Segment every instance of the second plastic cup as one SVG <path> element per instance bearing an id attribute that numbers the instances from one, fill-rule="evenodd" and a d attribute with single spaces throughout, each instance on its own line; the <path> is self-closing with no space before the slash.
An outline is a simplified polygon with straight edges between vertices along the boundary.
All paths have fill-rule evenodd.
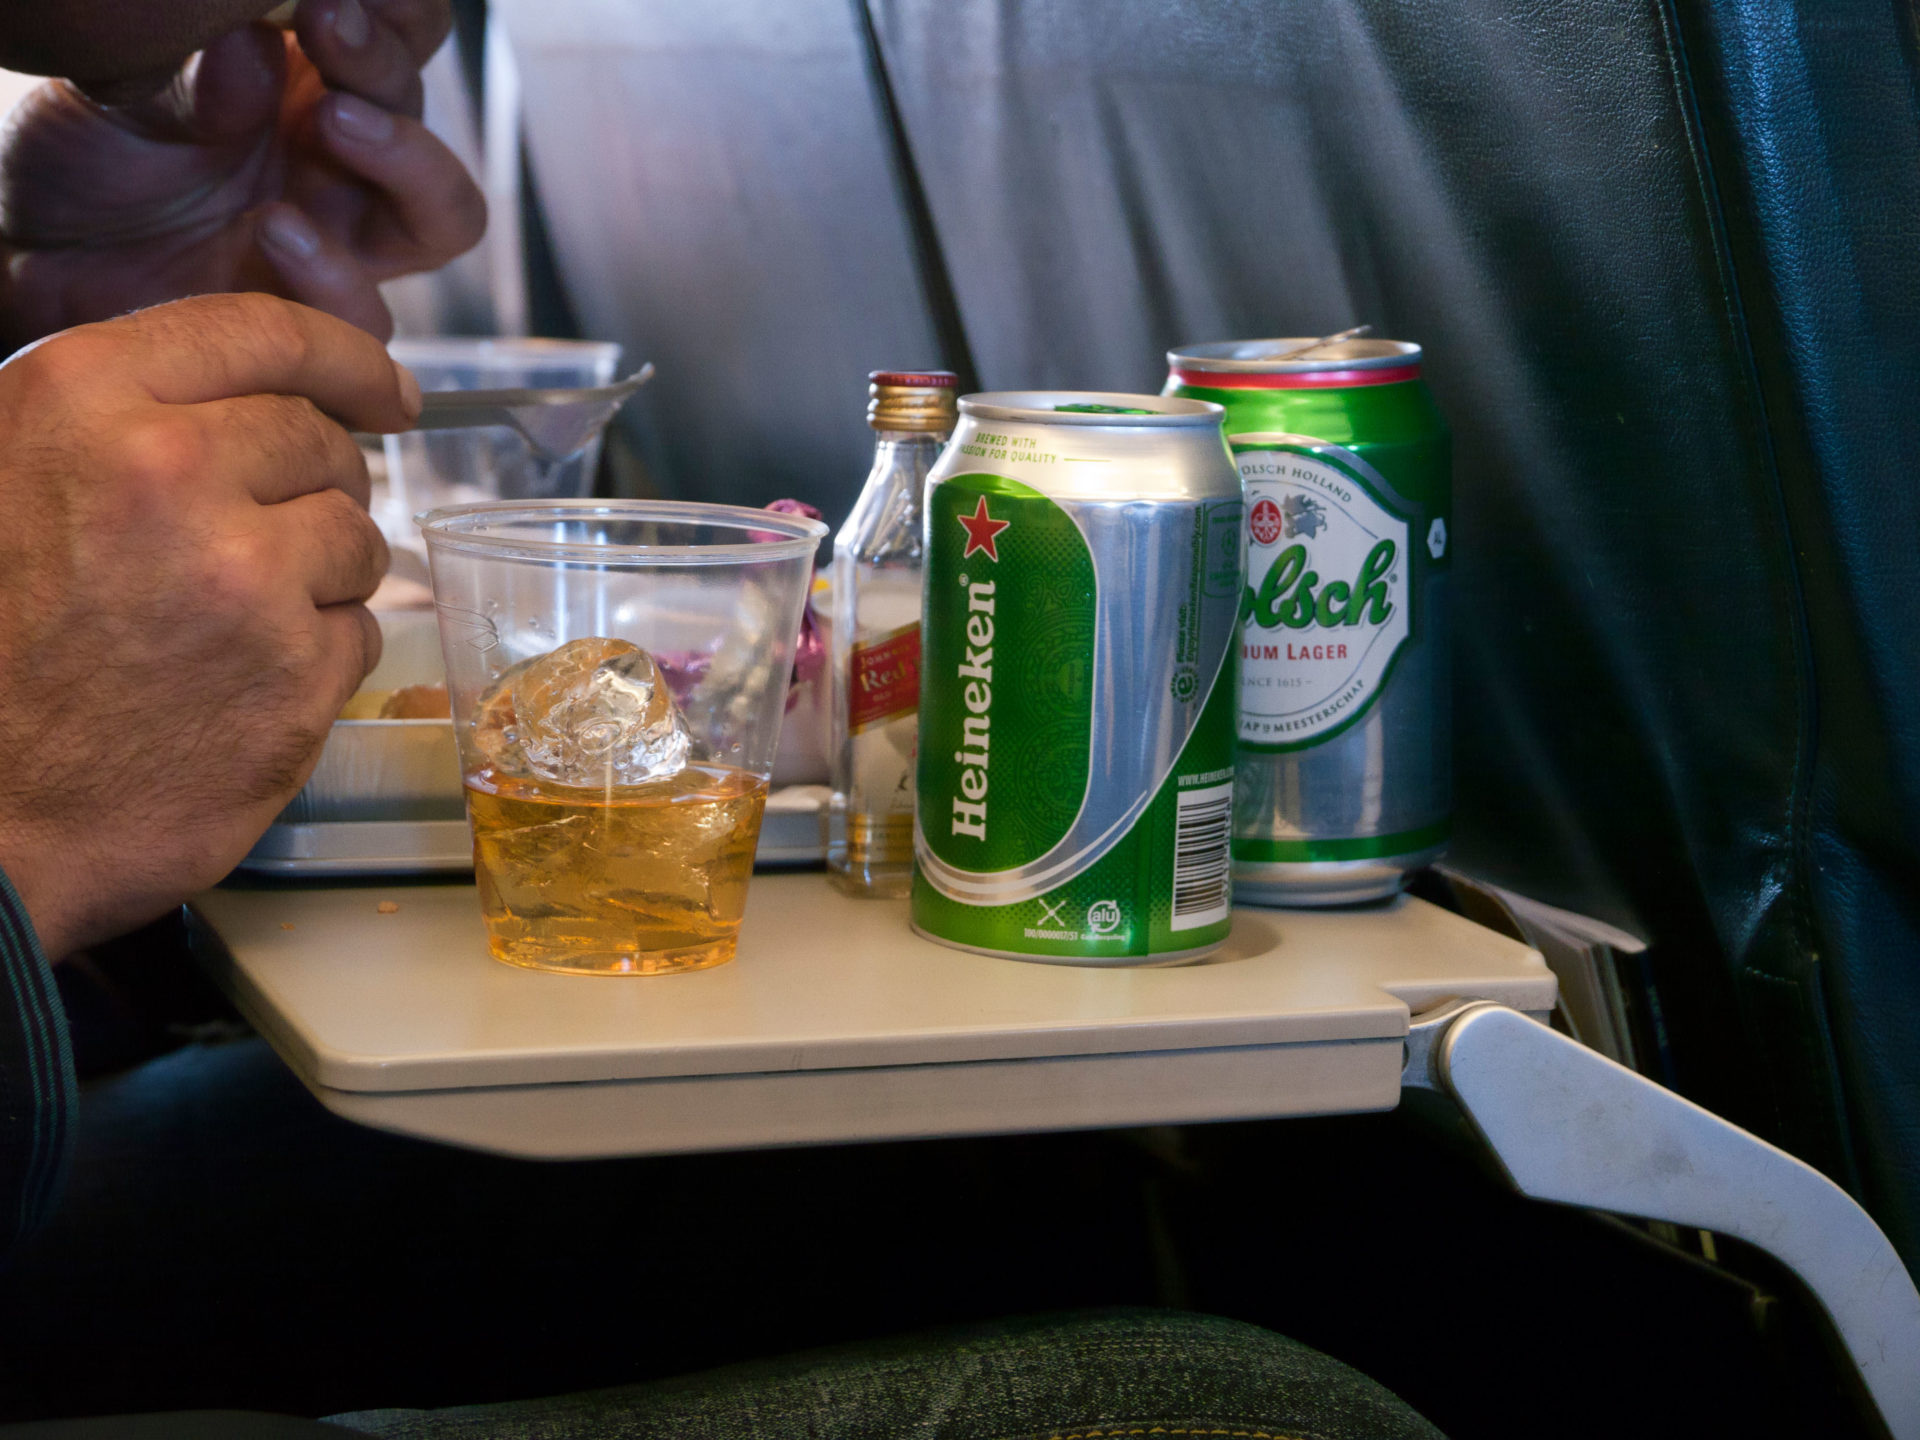
<path id="1" fill-rule="evenodd" d="M 589 494 L 602 445 L 598 437 L 578 454 L 556 464 L 541 460 L 521 435 L 507 427 L 476 427 L 441 431 L 412 431 L 384 438 L 390 499 L 389 540 L 406 547 L 412 539 L 411 516 L 436 508 L 495 499 L 529 501 L 579 498 Z M 394 340 L 389 347 L 392 357 L 409 368 L 426 391 L 528 388 L 588 388 L 612 383 L 622 348 L 615 343 L 537 339 L 440 337 Z"/>
<path id="2" fill-rule="evenodd" d="M 734 956 L 815 550 L 827 528 L 806 518 L 737 507 L 656 502 L 577 502 L 471 505 L 441 509 L 422 518 L 474 844 L 476 873 L 492 954 L 510 964 L 576 973 L 658 974 L 717 965 Z"/>

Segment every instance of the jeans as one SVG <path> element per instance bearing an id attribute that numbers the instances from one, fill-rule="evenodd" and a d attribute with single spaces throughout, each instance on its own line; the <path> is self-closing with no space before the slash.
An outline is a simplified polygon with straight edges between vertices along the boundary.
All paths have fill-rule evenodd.
<path id="1" fill-rule="evenodd" d="M 1339 1362 L 1281 1336 L 1233 1321 L 1177 1312 L 1122 1310 L 1011 1321 L 728 1367 L 688 1377 L 537 1401 L 435 1410 L 381 1410 L 332 1417 L 333 1423 L 386 1440 L 1122 1440 L 1126 1437 L 1244 1437 L 1248 1440 L 1443 1440 L 1439 1431 L 1383 1387 Z"/>
<path id="2" fill-rule="evenodd" d="M 325 1112 L 260 1039 L 189 1047 L 88 1085 L 73 1175 L 55 1220 L 0 1281 L 0 1423 L 61 1416 L 221 1410 L 324 1415 L 390 1404 L 429 1408 L 571 1393 L 691 1374 L 744 1360 L 1017 1315 L 1184 1302 L 1155 1281 L 1140 1150 L 1117 1136 L 1040 1136 L 542 1164 L 467 1152 L 365 1129 Z M 1070 1177 L 1071 1203 L 1007 1204 L 1050 1177 Z"/>

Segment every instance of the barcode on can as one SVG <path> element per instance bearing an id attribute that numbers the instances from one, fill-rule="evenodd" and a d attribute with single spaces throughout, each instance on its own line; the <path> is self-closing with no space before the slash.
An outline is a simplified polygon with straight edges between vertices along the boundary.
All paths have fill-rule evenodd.
<path id="1" fill-rule="evenodd" d="M 1230 783 L 1178 793 L 1173 860 L 1171 930 L 1180 931 L 1208 926 L 1227 919 L 1230 908 L 1230 837 L 1233 787 Z"/>

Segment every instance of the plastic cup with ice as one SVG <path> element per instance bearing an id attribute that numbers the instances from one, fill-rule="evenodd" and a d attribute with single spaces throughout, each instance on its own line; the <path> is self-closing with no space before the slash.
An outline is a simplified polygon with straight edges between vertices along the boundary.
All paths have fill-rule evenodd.
<path id="1" fill-rule="evenodd" d="M 731 958 L 742 914 L 816 547 L 825 527 L 803 517 L 665 502 L 577 502 L 522 506 L 463 506 L 429 515 L 424 523 L 475 844 L 476 875 L 493 954 L 513 964 L 586 973 L 650 973 L 699 968 Z"/>

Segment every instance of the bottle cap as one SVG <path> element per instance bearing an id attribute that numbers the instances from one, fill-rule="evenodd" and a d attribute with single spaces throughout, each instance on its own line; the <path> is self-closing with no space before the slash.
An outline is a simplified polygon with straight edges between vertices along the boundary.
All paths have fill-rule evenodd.
<path id="1" fill-rule="evenodd" d="M 934 370 L 881 370 L 870 373 L 868 419 L 871 428 L 880 431 L 945 434 L 952 431 L 957 421 L 957 376 L 951 372 Z"/>

